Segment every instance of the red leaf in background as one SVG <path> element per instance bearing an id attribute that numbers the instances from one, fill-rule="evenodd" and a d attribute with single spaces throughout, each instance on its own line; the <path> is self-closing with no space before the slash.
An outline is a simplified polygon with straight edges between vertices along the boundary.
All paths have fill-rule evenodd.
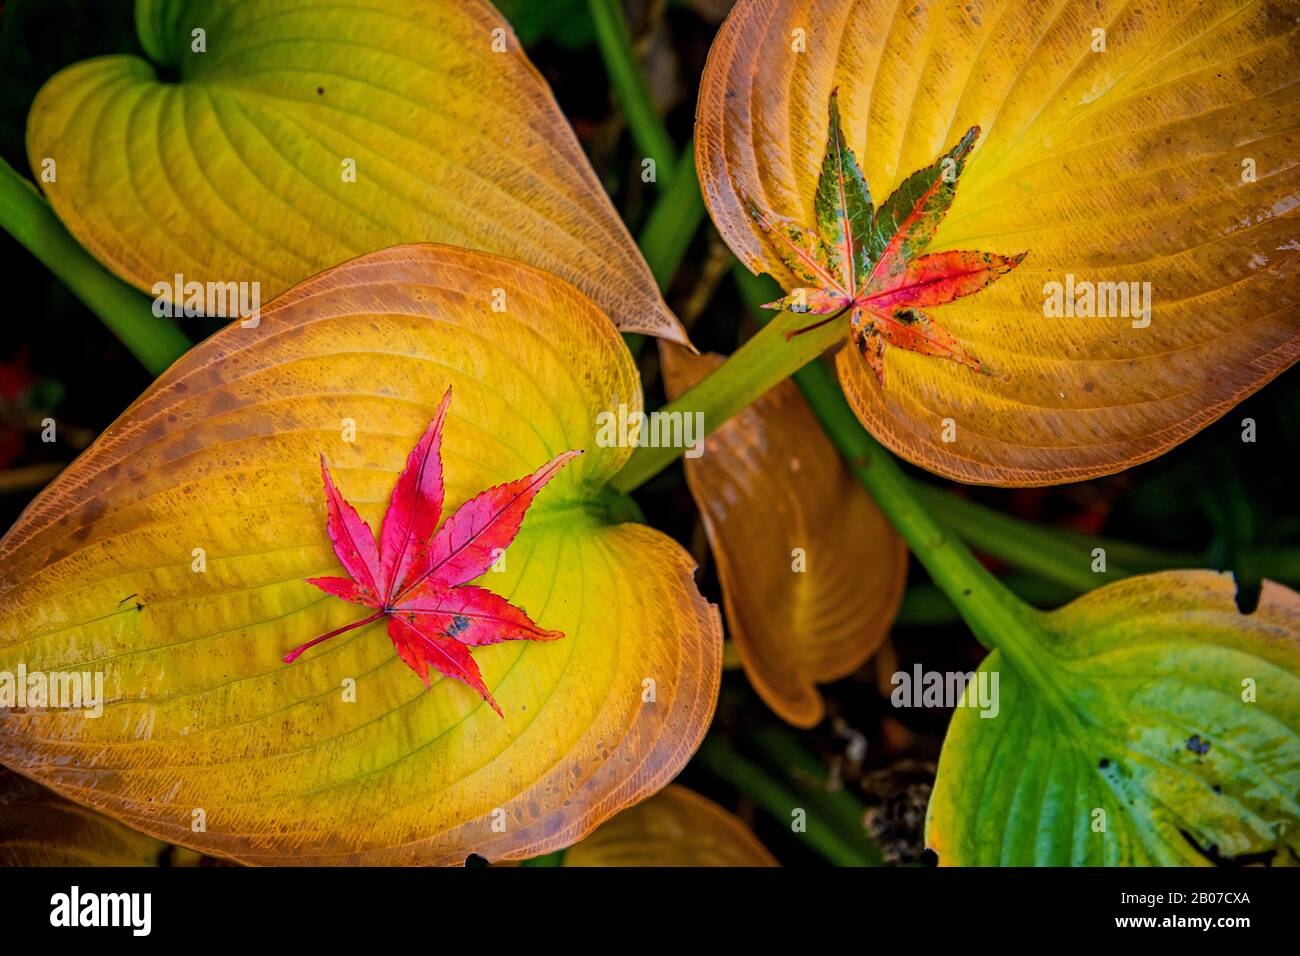
<path id="1" fill-rule="evenodd" d="M 986 252 L 952 251 L 922 256 L 952 203 L 959 177 L 980 130 L 973 126 L 952 149 L 933 164 L 910 175 L 880 207 L 874 210 L 868 187 L 843 132 L 835 91 L 831 92 L 828 142 L 814 202 L 817 232 L 783 219 L 779 221 L 750 204 L 752 217 L 784 263 L 810 286 L 796 289 L 765 307 L 779 310 L 829 316 L 789 335 L 798 335 L 849 314 L 851 338 L 883 386 L 885 346 L 946 358 L 980 371 L 987 371 L 951 334 L 918 307 L 940 305 L 983 289 L 1021 263 L 1026 253 L 1008 257 Z"/>
<path id="2" fill-rule="evenodd" d="M 27 351 L 24 346 L 11 361 L 0 361 L 0 420 L 0 468 L 6 468 L 22 455 L 25 445 L 25 433 L 17 408 L 24 396 L 37 380 L 30 370 Z"/>
<path id="3" fill-rule="evenodd" d="M 429 686 L 428 668 L 469 685 L 500 715 L 504 715 L 488 690 L 469 649 L 510 640 L 553 640 L 563 637 L 562 632 L 540 628 L 525 612 L 485 588 L 466 584 L 483 574 L 516 537 L 526 513 L 539 491 L 578 451 L 567 451 L 526 477 L 491 488 L 464 503 L 435 533 L 442 510 L 444 491 L 441 457 L 442 430 L 451 396 L 448 389 L 430 425 L 409 456 L 384 516 L 378 547 L 372 530 L 336 488 L 322 456 L 322 472 L 328 509 L 327 528 L 335 553 L 350 577 L 322 577 L 307 580 L 332 596 L 375 609 L 375 613 L 303 644 L 283 658 L 290 664 L 308 649 L 331 638 L 383 618 L 399 657 Z"/>

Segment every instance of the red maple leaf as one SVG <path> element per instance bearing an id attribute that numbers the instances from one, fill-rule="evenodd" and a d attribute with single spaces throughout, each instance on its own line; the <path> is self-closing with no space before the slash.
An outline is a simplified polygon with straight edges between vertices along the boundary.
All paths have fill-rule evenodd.
<path id="1" fill-rule="evenodd" d="M 787 335 L 799 335 L 849 314 L 852 340 L 883 386 L 885 345 L 946 358 L 980 371 L 988 370 L 921 308 L 937 306 L 981 290 L 1017 266 L 1027 253 L 1009 257 L 984 252 L 952 251 L 922 256 L 952 203 L 959 178 L 980 130 L 973 126 L 952 149 L 933 164 L 910 175 L 878 209 L 873 208 L 867 183 L 844 137 L 837 102 L 837 90 L 832 92 L 829 105 L 830 119 L 828 142 L 814 200 L 817 230 L 809 230 L 792 221 L 768 215 L 749 202 L 750 214 L 786 266 L 807 285 L 763 307 L 829 317 Z"/>
<path id="2" fill-rule="evenodd" d="M 469 649 L 510 640 L 551 641 L 565 636 L 560 632 L 541 628 L 520 609 L 489 590 L 467 583 L 485 573 L 516 537 L 526 512 L 540 490 L 579 450 L 565 452 L 528 476 L 487 489 L 465 503 L 437 530 L 444 498 L 441 456 L 442 428 L 451 397 L 449 388 L 428 428 L 410 454 L 395 487 L 382 524 L 378 547 L 372 530 L 335 487 L 323 454 L 321 465 L 328 510 L 327 529 L 335 553 L 350 577 L 314 577 L 307 581 L 335 597 L 376 609 L 374 614 L 309 641 L 285 656 L 285 663 L 293 663 L 305 650 L 341 634 L 386 617 L 388 633 L 401 659 L 429 686 L 428 665 L 443 675 L 467 683 L 501 716 L 503 712 L 487 689 Z"/>

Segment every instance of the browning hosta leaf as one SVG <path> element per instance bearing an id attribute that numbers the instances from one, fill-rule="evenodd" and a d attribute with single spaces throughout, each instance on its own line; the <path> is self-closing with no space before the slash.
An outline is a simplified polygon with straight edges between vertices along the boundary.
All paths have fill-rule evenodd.
<path id="1" fill-rule="evenodd" d="M 770 867 L 779 864 L 742 821 L 713 802 L 682 786 L 671 785 L 650 798 L 620 813 L 565 853 L 564 866 L 586 867 Z"/>
<path id="2" fill-rule="evenodd" d="M 1300 168 L 1294 161 L 1300 94 L 1294 50 L 1300 25 L 1292 4 L 1156 2 L 1139 6 L 1075 0 L 1048 6 L 1005 0 L 979 4 L 929 3 L 904 11 L 868 0 L 740 0 L 715 42 L 702 83 L 696 134 L 698 171 L 710 210 L 725 240 L 752 270 L 774 274 L 788 290 L 813 285 L 786 261 L 750 213 L 756 206 L 774 223 L 813 224 L 828 139 L 830 93 L 837 88 L 842 136 L 877 201 L 978 127 L 982 132 L 960 174 L 960 186 L 927 254 L 980 250 L 1008 257 L 1029 251 L 1024 263 L 981 292 L 943 305 L 928 316 L 993 375 L 978 374 L 966 364 L 884 347 L 885 388 L 852 350 L 840 350 L 841 381 L 860 418 L 890 449 L 938 473 L 966 481 L 1014 485 L 1071 481 L 1113 472 L 1160 454 L 1206 425 L 1290 365 L 1300 353 L 1295 231 Z"/>
<path id="3" fill-rule="evenodd" d="M 686 340 L 546 84 L 521 49 L 505 19 L 485 0 L 259 0 L 136 0 L 137 31 L 148 59 L 112 55 L 73 65 L 50 80 L 34 102 L 28 124 L 28 153 L 37 181 L 73 235 L 111 269 L 145 291 L 159 282 L 261 282 L 261 302 L 343 259 L 403 242 L 441 242 L 503 254 L 565 277 L 597 301 L 622 329 Z M 57 179 L 42 177 L 44 159 L 54 159 Z"/>
<path id="4" fill-rule="evenodd" d="M 1221 859 L 1247 861 L 1300 852 L 1300 594 L 1266 581 L 1257 611 L 1247 616 L 1237 610 L 1230 576 L 1186 570 L 1132 578 L 1095 590 L 1060 610 L 1031 617 L 1032 644 L 1018 652 L 997 650 L 982 663 L 980 674 L 998 674 L 996 716 L 984 717 L 972 707 L 956 708 L 943 751 L 927 823 L 927 842 L 945 865 L 1193 865 Z"/>
<path id="5" fill-rule="evenodd" d="M 746 674 L 764 701 L 787 722 L 809 728 L 822 720 L 825 706 L 815 685 L 842 678 L 858 669 L 885 640 L 901 601 L 908 563 L 905 545 L 860 484 L 849 473 L 793 382 L 783 381 L 708 437 L 700 456 L 684 458 L 686 476 L 708 534 L 722 587 L 729 632 L 739 649 Z M 721 363 L 719 356 L 695 356 L 679 346 L 660 348 L 666 389 L 671 397 L 685 391 Z"/>
<path id="6" fill-rule="evenodd" d="M 618 331 L 588 298 L 558 278 L 509 260 L 447 246 L 402 246 L 348 262 L 294 288 L 268 307 L 255 329 L 233 323 L 182 358 L 35 501 L 0 544 L 0 669 L 104 673 L 104 713 L 96 720 L 72 710 L 0 711 L 0 761 L 152 835 L 246 863 L 461 863 L 472 852 L 491 860 L 530 857 L 573 843 L 605 819 L 665 785 L 690 757 L 712 716 L 720 677 L 721 622 L 695 588 L 689 556 L 662 533 L 620 520 L 626 505 L 605 488 L 632 450 L 598 445 L 596 417 L 611 407 L 641 408 L 640 382 Z M 535 498 L 513 540 L 476 579 L 479 555 L 461 551 L 453 577 L 498 597 L 562 639 L 507 641 L 472 650 L 483 686 L 501 707 L 504 720 L 467 684 L 430 673 L 430 691 L 396 654 L 382 621 L 351 630 L 284 666 L 287 650 L 358 619 L 360 608 L 306 581 L 349 574 L 331 547 L 319 456 L 362 520 L 396 537 L 426 535 L 432 515 L 421 505 L 395 524 L 380 520 L 394 497 L 411 504 L 412 483 L 434 497 L 434 473 L 427 468 L 399 482 L 413 448 L 432 454 L 429 427 L 448 388 L 454 389 L 439 434 L 444 515 L 457 514 L 471 498 L 581 447 Z M 401 549 L 381 551 L 391 570 L 402 573 Z M 490 308 L 497 290 L 506 296 L 506 311 Z"/>
<path id="7" fill-rule="evenodd" d="M 67 800 L 13 772 L 0 767 L 0 866 L 13 867 L 49 866 L 120 866 L 156 866 L 167 848 L 165 844 Z"/>

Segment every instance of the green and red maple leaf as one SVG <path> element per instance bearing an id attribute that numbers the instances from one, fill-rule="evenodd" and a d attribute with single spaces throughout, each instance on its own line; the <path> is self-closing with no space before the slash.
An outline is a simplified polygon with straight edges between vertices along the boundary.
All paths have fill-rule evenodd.
<path id="1" fill-rule="evenodd" d="M 412 451 L 392 493 L 382 524 L 378 546 L 373 531 L 335 487 L 323 455 L 321 465 L 328 511 L 327 529 L 335 553 L 349 577 L 320 577 L 307 580 L 326 593 L 376 610 L 373 614 L 307 642 L 284 657 L 290 664 L 307 649 L 346 632 L 385 618 L 389 636 L 400 658 L 429 686 L 429 665 L 443 675 L 469 685 L 501 716 L 502 711 L 486 687 L 470 649 L 511 640 L 551 641 L 565 636 L 560 631 L 541 629 L 525 612 L 486 588 L 467 583 L 484 574 L 513 541 L 538 491 L 580 450 L 564 452 L 528 476 L 490 488 L 467 501 L 438 529 L 444 495 L 441 455 L 442 431 L 451 395 L 449 388 L 429 426 Z"/>
<path id="2" fill-rule="evenodd" d="M 828 317 L 789 334 L 797 335 L 848 315 L 852 340 L 883 386 L 885 345 L 944 358 L 980 371 L 988 371 L 948 331 L 921 309 L 940 305 L 981 290 L 1020 264 L 1026 253 L 1008 257 L 986 252 L 952 251 L 923 255 L 953 201 L 960 174 L 980 132 L 973 126 L 952 149 L 929 166 L 910 175 L 879 208 L 874 208 L 866 180 L 844 135 L 835 92 L 831 92 L 828 142 L 814 199 L 816 230 L 765 213 L 750 202 L 750 213 L 781 260 L 805 285 L 764 307 Z"/>

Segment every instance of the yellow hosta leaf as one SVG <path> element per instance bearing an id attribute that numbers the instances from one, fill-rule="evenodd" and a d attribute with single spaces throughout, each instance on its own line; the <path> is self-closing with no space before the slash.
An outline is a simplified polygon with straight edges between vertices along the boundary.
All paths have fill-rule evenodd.
<path id="1" fill-rule="evenodd" d="M 28 154 L 37 179 L 61 219 L 82 244 L 121 277 L 146 291 L 181 274 L 187 282 L 260 281 L 263 303 L 301 280 L 350 257 L 404 242 L 441 242 L 503 254 L 565 277 L 595 299 L 622 329 L 686 340 L 544 80 L 526 57 L 505 20 L 486 0 L 258 0 L 137 0 L 137 30 L 148 59 L 111 55 L 76 64 L 53 77 L 35 99 L 28 124 Z M 42 177 L 44 159 L 55 159 L 56 180 Z"/>
<path id="2" fill-rule="evenodd" d="M 906 546 L 860 484 L 849 473 L 795 385 L 787 379 L 710 435 L 700 456 L 683 460 L 687 479 L 702 516 L 719 572 L 729 630 L 751 683 L 772 709 L 795 726 L 812 727 L 824 717 L 824 703 L 815 685 L 842 678 L 858 669 L 885 640 L 901 600 L 907 572 Z M 661 347 L 666 391 L 673 397 L 685 391 L 722 363 L 718 356 L 696 356 L 677 346 Z"/>
<path id="3" fill-rule="evenodd" d="M 994 374 L 898 349 L 885 350 L 886 384 L 882 388 L 854 348 L 839 352 L 843 388 L 863 423 L 893 451 L 936 472 L 963 481 L 1016 485 L 1072 481 L 1109 473 L 1154 457 L 1196 432 L 1289 366 L 1300 353 L 1300 322 L 1295 281 L 1300 174 L 1294 149 L 1300 105 L 1297 5 L 1234 0 L 1206 5 L 1164 0 L 1138 6 L 1121 0 L 899 4 L 857 0 L 740 0 L 715 42 L 702 83 L 696 135 L 699 176 L 713 217 L 726 241 L 753 271 L 773 273 L 788 289 L 800 284 L 757 230 L 751 208 L 804 225 L 814 221 L 814 196 L 827 139 L 829 97 L 836 88 L 843 128 L 878 205 L 909 174 L 933 163 L 975 125 L 983 131 L 961 174 L 956 198 L 929 251 L 968 250 L 1029 255 L 1016 269 L 979 293 L 935 308 L 934 318 Z M 1067 296 L 1080 313 L 1089 295 L 1106 299 L 1106 317 L 1048 316 Z"/>
<path id="4" fill-rule="evenodd" d="M 983 689 L 996 688 L 991 707 L 958 706 L 944 744 L 927 820 L 927 844 L 946 865 L 1203 865 L 1216 858 L 1281 860 L 1300 857 L 1300 595 L 1266 581 L 1257 610 L 1246 616 L 1236 608 L 1231 576 L 1202 571 L 1176 571 L 1130 578 L 1095 590 L 1053 613 L 1032 612 L 1033 645 L 996 651 L 980 665 Z"/>
<path id="5" fill-rule="evenodd" d="M 48 866 L 156 866 L 167 848 L 165 844 L 73 803 L 10 771 L 0 768 L 0 866 L 13 867 Z"/>
<path id="6" fill-rule="evenodd" d="M 564 865 L 584 867 L 767 867 L 779 864 L 740 819 L 711 801 L 682 786 L 671 785 L 643 802 L 618 814 L 564 854 Z"/>
<path id="7" fill-rule="evenodd" d="M 248 863 L 460 863 L 472 852 L 492 860 L 528 857 L 569 845 L 614 813 L 662 787 L 688 760 L 712 717 L 720 676 L 721 622 L 694 586 L 690 556 L 667 537 L 643 525 L 620 523 L 621 502 L 604 488 L 632 451 L 596 444 L 596 417 L 609 407 L 641 408 L 639 376 L 614 326 L 585 296 L 558 278 L 512 261 L 448 246 L 401 246 L 349 262 L 299 285 L 265 309 L 255 329 L 233 323 L 178 361 L 28 509 L 0 545 L 0 671 L 103 672 L 104 712 L 97 720 L 69 710 L 0 711 L 0 760 L 68 796 L 168 841 Z M 503 560 L 479 582 L 565 637 L 551 642 L 512 642 L 474 649 L 485 683 L 505 712 L 504 721 L 462 682 L 437 679 L 430 692 L 397 656 L 381 624 L 351 631 L 286 667 L 280 658 L 304 641 L 359 618 L 359 608 L 322 593 L 303 579 L 340 573 L 327 534 L 318 455 L 326 454 L 339 489 L 376 528 L 406 457 L 448 386 L 456 391 L 442 438 L 448 514 L 482 488 L 515 478 L 568 449 L 586 449 L 540 493 Z M 492 310 L 494 290 L 504 290 L 508 309 Z"/>

